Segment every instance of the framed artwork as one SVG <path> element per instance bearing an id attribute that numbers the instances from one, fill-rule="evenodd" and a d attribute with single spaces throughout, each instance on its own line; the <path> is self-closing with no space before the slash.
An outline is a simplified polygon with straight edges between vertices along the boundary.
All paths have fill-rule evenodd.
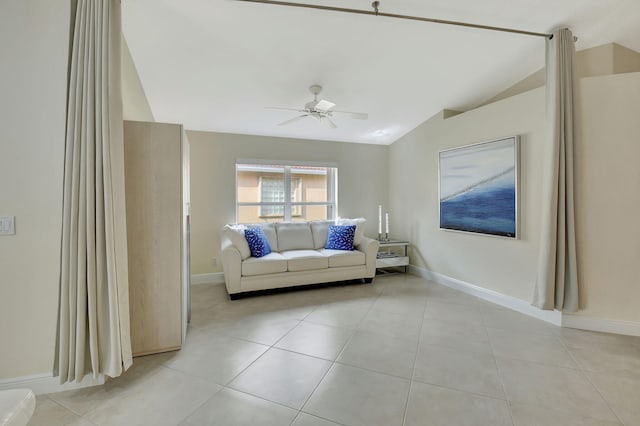
<path id="1" fill-rule="evenodd" d="M 439 216 L 441 229 L 482 234 L 518 239 L 518 183 L 519 135 L 511 137 L 445 150 L 439 152 Z"/>

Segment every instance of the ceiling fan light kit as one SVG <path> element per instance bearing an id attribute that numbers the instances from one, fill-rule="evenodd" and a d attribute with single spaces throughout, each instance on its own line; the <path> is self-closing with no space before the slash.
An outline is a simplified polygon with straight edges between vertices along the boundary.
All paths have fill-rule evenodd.
<path id="1" fill-rule="evenodd" d="M 368 113 L 341 111 L 333 110 L 336 104 L 327 100 L 323 99 L 318 100 L 318 96 L 322 90 L 322 86 L 318 85 L 311 85 L 308 90 L 315 96 L 313 100 L 306 103 L 303 109 L 299 109 L 283 107 L 265 107 L 271 109 L 294 111 L 302 114 L 277 124 L 280 126 L 288 125 L 306 117 L 311 117 L 316 119 L 332 128 L 338 128 L 331 118 L 336 114 L 347 118 L 358 119 L 368 119 Z"/>

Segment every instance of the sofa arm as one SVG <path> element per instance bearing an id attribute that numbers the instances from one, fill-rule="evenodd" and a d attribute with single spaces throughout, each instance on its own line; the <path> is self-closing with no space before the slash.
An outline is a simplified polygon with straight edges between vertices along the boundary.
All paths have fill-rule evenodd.
<path id="1" fill-rule="evenodd" d="M 222 243 L 221 255 L 226 288 L 229 294 L 237 293 L 241 292 L 241 281 L 242 259 L 240 252 L 230 241 L 227 240 Z"/>
<path id="2" fill-rule="evenodd" d="M 377 240 L 366 237 L 363 236 L 359 245 L 355 248 L 365 254 L 366 278 L 371 278 L 375 277 L 376 269 L 376 260 L 379 247 L 379 241 Z"/>

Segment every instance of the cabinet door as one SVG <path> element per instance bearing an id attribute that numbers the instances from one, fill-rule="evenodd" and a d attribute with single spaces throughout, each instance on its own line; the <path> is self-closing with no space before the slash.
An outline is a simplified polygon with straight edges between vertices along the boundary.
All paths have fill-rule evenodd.
<path id="1" fill-rule="evenodd" d="M 172 124 L 134 122 L 125 122 L 124 130 L 125 142 L 125 167 L 127 215 L 130 304 L 132 349 L 134 355 L 141 355 L 172 350 L 180 348 L 182 340 L 182 270 L 181 266 L 182 220 L 182 147 L 182 126 Z"/>

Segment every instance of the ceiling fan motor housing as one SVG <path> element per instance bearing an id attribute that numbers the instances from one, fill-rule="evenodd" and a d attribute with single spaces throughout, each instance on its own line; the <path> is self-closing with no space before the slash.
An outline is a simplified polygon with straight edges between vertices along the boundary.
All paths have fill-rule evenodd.
<path id="1" fill-rule="evenodd" d="M 318 85 L 313 85 L 309 87 L 309 91 L 315 96 L 317 96 L 322 90 L 322 86 Z"/>

